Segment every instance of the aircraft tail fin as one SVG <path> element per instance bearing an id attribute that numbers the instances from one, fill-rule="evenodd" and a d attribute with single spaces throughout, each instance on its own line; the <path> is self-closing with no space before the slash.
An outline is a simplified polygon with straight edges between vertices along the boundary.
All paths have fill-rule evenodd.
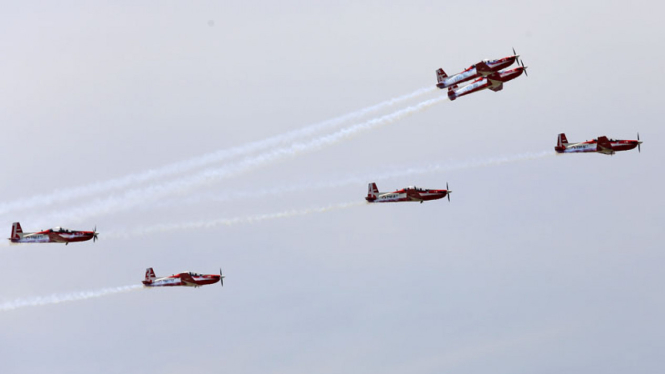
<path id="1" fill-rule="evenodd" d="M 23 232 L 23 231 L 19 222 L 14 222 L 12 225 L 12 229 L 10 239 L 18 239 L 22 236 Z"/>
<path id="2" fill-rule="evenodd" d="M 152 283 L 153 280 L 156 279 L 155 273 L 153 269 L 154 268 L 148 268 L 147 270 L 146 268 L 145 281 L 144 283 Z"/>
<path id="3" fill-rule="evenodd" d="M 562 133 L 558 135 L 557 147 L 565 148 L 568 143 L 565 133 Z"/>
<path id="4" fill-rule="evenodd" d="M 456 99 L 456 94 L 455 89 L 458 87 L 455 83 L 455 85 L 448 87 L 448 93 L 447 93 L 449 100 L 453 101 L 454 100 Z"/>
<path id="5" fill-rule="evenodd" d="M 439 84 L 443 83 L 444 80 L 448 77 L 447 75 L 441 67 L 440 69 L 436 70 L 437 82 Z"/>
<path id="6" fill-rule="evenodd" d="M 377 196 L 377 195 L 379 192 L 376 183 L 369 183 L 368 188 L 368 194 L 366 198 L 367 201 L 372 201 L 376 200 Z"/>
<path id="7" fill-rule="evenodd" d="M 448 77 L 444 70 L 440 68 L 441 69 L 436 70 L 437 80 L 437 87 L 441 89 L 444 89 L 446 86 L 445 81 Z"/>

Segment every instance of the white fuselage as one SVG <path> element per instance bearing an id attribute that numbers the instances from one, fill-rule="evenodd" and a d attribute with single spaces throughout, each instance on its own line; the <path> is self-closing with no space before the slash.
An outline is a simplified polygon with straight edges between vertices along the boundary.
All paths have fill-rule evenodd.
<path id="1" fill-rule="evenodd" d="M 388 202 L 407 201 L 407 193 L 389 192 L 387 193 L 379 193 L 375 202 Z"/>
<path id="2" fill-rule="evenodd" d="M 146 286 L 152 287 L 175 286 L 186 286 L 197 287 L 197 284 L 192 284 L 187 282 L 183 282 L 179 277 L 175 276 L 168 276 L 170 277 L 165 277 L 154 279 L 151 284 L 146 284 Z M 192 279 L 197 282 L 206 280 L 206 278 L 201 276 L 192 276 Z"/>
<path id="3" fill-rule="evenodd" d="M 599 146 L 595 143 L 591 143 L 581 142 L 579 143 L 573 143 L 565 144 L 565 148 L 562 153 L 567 153 L 588 152 L 596 152 Z"/>
<path id="4" fill-rule="evenodd" d="M 474 77 L 478 75 L 476 68 L 475 67 L 466 71 L 444 79 L 442 83 L 444 83 L 445 87 L 453 86 L 453 85 L 469 80 Z"/>
<path id="5" fill-rule="evenodd" d="M 23 234 L 19 233 L 19 239 L 16 239 L 11 242 L 16 243 L 46 243 L 50 242 L 50 238 L 49 235 L 43 234 L 31 234 L 33 233 Z"/>
<path id="6" fill-rule="evenodd" d="M 461 96 L 468 93 L 472 92 L 472 91 L 481 89 L 485 88 L 489 86 L 489 81 L 484 78 L 476 82 L 465 86 L 454 91 L 456 96 Z"/>

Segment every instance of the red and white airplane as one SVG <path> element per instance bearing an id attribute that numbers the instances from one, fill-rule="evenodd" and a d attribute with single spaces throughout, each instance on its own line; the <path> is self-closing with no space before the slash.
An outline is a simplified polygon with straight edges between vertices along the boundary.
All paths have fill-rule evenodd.
<path id="1" fill-rule="evenodd" d="M 12 243 L 65 243 L 66 245 L 70 242 L 79 242 L 93 239 L 93 242 L 98 239 L 98 233 L 96 232 L 96 228 L 92 231 L 79 231 L 66 229 L 59 227 L 32 233 L 24 233 L 19 222 L 15 222 L 12 226 L 11 235 L 9 239 Z"/>
<path id="2" fill-rule="evenodd" d="M 445 190 L 437 190 L 418 188 L 414 186 L 410 186 L 393 192 L 379 192 L 376 183 L 369 183 L 368 188 L 368 193 L 366 200 L 370 203 L 397 202 L 418 202 L 422 203 L 424 201 L 440 199 L 447 196 L 450 202 L 450 194 L 452 191 L 448 190 L 448 183 Z"/>
<path id="3" fill-rule="evenodd" d="M 522 65 L 509 70 L 500 71 L 492 74 L 484 78 L 479 78 L 467 85 L 460 88 L 455 85 L 448 87 L 448 98 L 452 101 L 459 97 L 463 96 L 489 88 L 491 90 L 497 92 L 503 90 L 503 83 L 515 79 L 523 73 L 528 76 L 525 70 L 529 67 L 524 66 L 522 61 Z"/>
<path id="4" fill-rule="evenodd" d="M 641 152 L 641 143 L 638 132 L 637 136 L 637 140 L 622 140 L 608 139 L 605 135 L 592 140 L 578 143 L 569 143 L 564 132 L 558 135 L 557 145 L 555 147 L 555 151 L 559 153 L 581 153 L 594 152 L 611 155 L 618 151 L 625 151 L 633 149 L 637 147 L 639 152 Z"/>
<path id="5" fill-rule="evenodd" d="M 513 47 L 513 55 L 495 60 L 485 59 L 478 63 L 471 66 L 462 72 L 449 77 L 447 75 L 441 68 L 436 71 L 437 79 L 437 87 L 442 89 L 463 83 L 464 82 L 483 77 L 485 77 L 498 72 L 512 65 L 519 57 Z"/>
<path id="6" fill-rule="evenodd" d="M 201 274 L 190 272 L 185 272 L 165 277 L 157 278 L 152 268 L 147 268 L 145 276 L 145 280 L 141 282 L 147 287 L 164 287 L 179 286 L 198 287 L 215 283 L 220 282 L 223 287 L 223 279 L 226 277 L 222 275 L 221 267 L 219 275 L 213 274 Z"/>

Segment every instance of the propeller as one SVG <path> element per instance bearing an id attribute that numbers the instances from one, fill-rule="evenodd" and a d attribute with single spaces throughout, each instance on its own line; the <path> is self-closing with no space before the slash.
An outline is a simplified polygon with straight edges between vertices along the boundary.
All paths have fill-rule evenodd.
<path id="1" fill-rule="evenodd" d="M 222 270 L 220 267 L 220 283 L 223 288 L 223 279 L 226 277 L 222 275 Z"/>
<path id="2" fill-rule="evenodd" d="M 98 240 L 98 233 L 96 231 L 96 225 L 93 231 L 93 242 L 97 242 L 95 241 Z"/>
<path id="3" fill-rule="evenodd" d="M 529 77 L 528 76 L 527 70 L 528 66 L 525 66 L 522 60 L 521 62 L 520 60 L 525 76 Z"/>
<path id="4" fill-rule="evenodd" d="M 639 132 L 637 133 L 638 147 L 638 152 L 641 153 L 641 140 L 640 142 Z"/>
<path id="5" fill-rule="evenodd" d="M 446 187 L 447 195 L 446 193 L 449 203 L 450 201 L 450 193 L 453 192 L 449 190 L 448 184 L 447 182 Z"/>
<path id="6" fill-rule="evenodd" d="M 514 56 L 516 61 L 518 64 L 519 66 L 519 56 L 516 52 L 513 46 L 512 50 L 513 52 L 513 56 Z"/>

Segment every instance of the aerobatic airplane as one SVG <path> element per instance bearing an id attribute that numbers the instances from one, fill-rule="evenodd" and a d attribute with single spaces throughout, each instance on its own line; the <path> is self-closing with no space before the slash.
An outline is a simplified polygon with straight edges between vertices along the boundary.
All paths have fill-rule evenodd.
<path id="1" fill-rule="evenodd" d="M 448 87 L 448 98 L 452 101 L 459 97 L 463 96 L 489 88 L 491 90 L 497 92 L 503 90 L 503 83 L 515 79 L 523 73 L 528 76 L 525 70 L 529 67 L 524 66 L 522 61 L 522 65 L 509 70 L 500 71 L 492 74 L 484 78 L 479 78 L 467 85 L 460 88 L 456 85 Z"/>
<path id="2" fill-rule="evenodd" d="M 368 188 L 368 193 L 366 200 L 370 203 L 397 202 L 418 202 L 422 203 L 424 201 L 440 199 L 447 196 L 450 202 L 450 194 L 452 191 L 448 190 L 448 183 L 445 190 L 437 190 L 418 188 L 414 186 L 410 186 L 393 192 L 379 192 L 376 183 L 369 183 Z"/>
<path id="3" fill-rule="evenodd" d="M 11 235 L 9 239 L 12 243 L 65 243 L 66 245 L 70 242 L 79 242 L 93 239 L 93 242 L 98 239 L 98 233 L 96 232 L 96 228 L 92 231 L 82 231 L 70 230 L 59 227 L 32 233 L 24 233 L 19 222 L 15 222 L 12 226 Z"/>
<path id="4" fill-rule="evenodd" d="M 147 287 L 160 287 L 179 286 L 198 287 L 215 283 L 220 282 L 223 287 L 223 279 L 226 277 L 222 275 L 221 267 L 219 275 L 213 274 L 201 274 L 190 272 L 185 272 L 165 277 L 157 278 L 152 268 L 147 268 L 145 276 L 145 280 L 141 282 Z"/>
<path id="5" fill-rule="evenodd" d="M 471 66 L 462 72 L 449 77 L 447 75 L 441 68 L 436 71 L 437 79 L 437 87 L 442 89 L 482 77 L 486 77 L 510 66 L 517 60 L 519 65 L 518 56 L 513 47 L 513 55 L 495 60 L 485 59 L 478 63 Z"/>
<path id="6" fill-rule="evenodd" d="M 633 149 L 637 147 L 639 152 L 641 152 L 641 143 L 638 132 L 637 136 L 637 140 L 621 140 L 609 139 L 605 136 L 601 136 L 596 139 L 588 141 L 576 143 L 569 143 L 564 133 L 558 134 L 557 144 L 555 147 L 555 151 L 559 153 L 581 153 L 594 152 L 611 155 L 618 151 L 625 151 Z"/>

